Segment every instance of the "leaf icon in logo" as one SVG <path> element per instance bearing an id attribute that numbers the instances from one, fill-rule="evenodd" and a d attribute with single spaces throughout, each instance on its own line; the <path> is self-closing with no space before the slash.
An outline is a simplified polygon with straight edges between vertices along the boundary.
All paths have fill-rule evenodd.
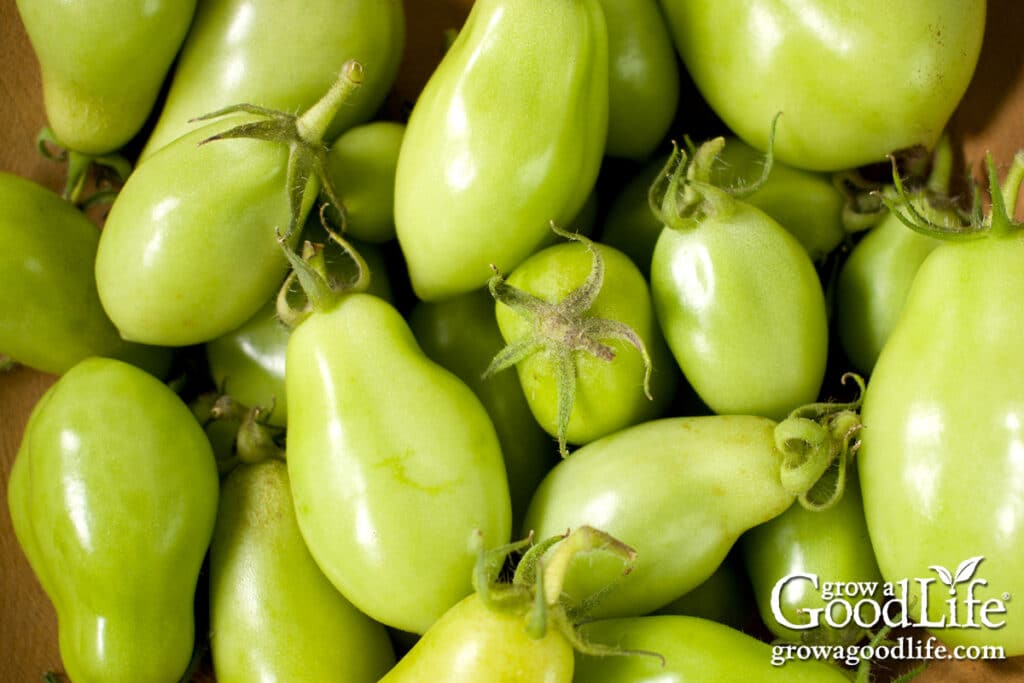
<path id="1" fill-rule="evenodd" d="M 978 566 L 984 558 L 983 556 L 977 556 L 963 561 L 957 568 L 954 576 L 948 569 L 941 566 L 933 565 L 928 568 L 935 571 L 939 576 L 941 582 L 949 587 L 949 594 L 954 596 L 956 592 L 955 587 L 958 583 L 966 582 L 971 579 L 976 571 Z"/>

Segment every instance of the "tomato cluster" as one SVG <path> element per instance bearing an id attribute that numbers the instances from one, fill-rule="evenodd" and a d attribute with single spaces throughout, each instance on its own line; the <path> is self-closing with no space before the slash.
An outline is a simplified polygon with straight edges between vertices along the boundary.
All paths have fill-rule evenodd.
<path id="1" fill-rule="evenodd" d="M 1024 320 L 1011 302 L 1024 295 L 1024 234 L 1012 219 L 1024 164 L 1019 154 L 1002 184 L 990 160 L 991 210 L 961 210 L 948 196 L 954 159 L 942 132 L 974 73 L 986 19 L 985 1 L 880 2 L 631 0 L 477 0 L 403 122 L 372 120 L 393 87 L 406 44 L 406 13 L 400 0 L 239 1 L 106 0 L 82 16 L 79 3 L 17 0 L 40 62 L 49 128 L 41 140 L 64 149 L 69 175 L 64 199 L 20 177 L 0 173 L 1 354 L 59 378 L 32 411 L 8 484 L 9 510 L 20 545 L 58 614 L 62 663 L 73 681 L 176 681 L 210 666 L 219 681 L 447 681 L 850 680 L 835 662 L 793 661 L 780 668 L 766 639 L 839 647 L 884 641 L 887 624 L 837 612 L 816 581 L 872 587 L 859 596 L 882 611 L 892 585 L 915 585 L 900 618 L 927 627 L 949 645 L 996 646 L 1007 656 L 1024 655 L 1024 624 L 1008 597 L 1024 591 L 1024 379 L 1018 340 Z M 124 176 L 100 233 L 78 209 L 97 180 L 100 166 Z M 672 143 L 705 105 L 721 118 L 710 141 Z M 860 388 L 852 403 L 834 402 L 841 381 Z"/>

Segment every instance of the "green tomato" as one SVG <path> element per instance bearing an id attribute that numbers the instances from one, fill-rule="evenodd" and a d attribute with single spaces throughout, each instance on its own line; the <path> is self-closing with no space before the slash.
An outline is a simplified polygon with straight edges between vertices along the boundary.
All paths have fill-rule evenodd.
<path id="1" fill-rule="evenodd" d="M 492 543 L 505 543 L 510 535 L 511 507 L 499 442 L 487 413 L 471 390 L 453 375 L 424 356 L 403 319 L 388 303 L 367 294 L 343 295 L 330 309 L 314 313 L 293 330 L 287 351 L 288 467 L 299 526 L 311 553 L 328 578 L 355 606 L 379 622 L 408 631 L 422 633 L 443 613 L 471 591 L 470 576 L 476 559 L 469 542 L 477 529 Z"/>
<path id="2" fill-rule="evenodd" d="M 837 328 L 839 341 L 854 367 L 864 373 L 871 373 L 881 351 L 899 318 L 916 273 L 929 254 L 941 244 L 940 240 L 915 232 L 903 224 L 896 215 L 889 214 L 858 243 L 843 266 L 838 279 L 836 292 Z"/>
<path id="3" fill-rule="evenodd" d="M 346 211 L 346 235 L 369 242 L 384 242 L 395 238 L 394 217 L 394 184 L 399 151 L 406 126 L 394 122 L 378 121 L 349 129 L 333 143 L 327 157 L 328 173 L 341 197 Z"/>
<path id="4" fill-rule="evenodd" d="M 970 597 L 995 610 L 989 602 L 1024 596 L 1024 506 L 1022 426 L 1024 419 L 1024 360 L 1020 352 L 1020 335 L 1024 325 L 1020 307 L 1012 303 L 1024 299 L 1024 245 L 1020 224 L 1012 225 L 1004 212 L 993 210 L 991 231 L 972 241 L 946 244 L 934 249 L 918 270 L 898 321 L 878 359 L 865 396 L 863 444 L 858 459 L 867 524 L 882 575 L 888 581 L 932 579 L 928 589 L 911 608 L 913 620 L 921 619 L 926 598 L 928 621 L 951 620 L 950 600 L 957 607 L 956 620 L 961 626 L 970 619 L 982 628 L 934 628 L 935 633 L 947 644 L 1004 646 L 1006 656 L 1024 655 L 1024 620 L 1009 602 L 1008 613 L 990 612 L 989 622 L 1007 621 L 1003 628 L 984 628 L 979 605 L 964 602 Z M 1006 195 L 1016 197 L 1024 170 L 1024 155 L 1017 154 Z M 993 206 L 1005 202 L 993 186 Z"/>
<path id="5" fill-rule="evenodd" d="M 287 405 L 285 385 L 286 350 L 290 334 L 289 328 L 280 321 L 276 313 L 276 297 L 269 301 L 251 318 L 238 328 L 205 344 L 207 358 L 213 380 L 218 389 L 248 406 L 270 409 L 268 420 L 270 424 L 284 427 L 287 423 Z M 369 292 L 387 300 L 391 298 L 387 272 L 381 252 L 372 245 L 358 245 L 357 249 L 366 261 L 373 275 Z M 352 277 L 354 269 L 351 260 L 345 258 L 340 263 L 338 278 Z"/>
<path id="6" fill-rule="evenodd" d="M 600 239 L 602 243 L 619 250 L 627 255 L 645 276 L 649 276 L 651 260 L 655 246 L 664 224 L 652 210 L 648 197 L 650 188 L 665 166 L 665 159 L 656 158 L 638 171 L 618 192 L 607 213 L 601 229 Z"/>
<path id="7" fill-rule="evenodd" d="M 296 522 L 285 463 L 273 460 L 235 469 L 223 483 L 217 523 L 210 551 L 210 643 L 217 680 L 221 683 L 262 681 L 335 680 L 373 683 L 391 667 L 395 659 L 386 630 L 349 604 L 322 574 L 304 544 Z"/>
<path id="8" fill-rule="evenodd" d="M 102 305 L 124 338 L 177 347 L 208 341 L 241 326 L 271 297 L 284 279 L 288 264 L 275 238 L 275 230 L 286 230 L 291 214 L 287 190 L 288 148 L 258 140 L 238 139 L 219 140 L 197 147 L 198 143 L 232 125 L 255 120 L 247 115 L 211 124 L 181 138 L 138 167 L 116 198 L 101 236 L 96 261 L 96 280 Z M 307 192 L 301 215 L 309 211 L 313 192 Z"/>
<path id="9" fill-rule="evenodd" d="M 525 399 L 519 379 L 515 373 L 499 373 L 485 380 L 481 374 L 505 344 L 494 317 L 494 301 L 487 291 L 479 290 L 440 302 L 421 302 L 413 309 L 409 321 L 412 331 L 427 356 L 456 375 L 472 389 L 484 405 L 494 425 L 500 442 L 510 489 L 514 524 L 518 528 L 530 499 L 540 481 L 555 463 L 550 439 L 536 422 Z"/>
<path id="10" fill-rule="evenodd" d="M 774 445 L 774 421 L 752 416 L 714 416 L 691 418 L 668 418 L 638 425 L 586 445 L 556 466 L 541 483 L 528 510 L 524 530 L 533 530 L 539 539 L 587 524 L 604 531 L 637 550 L 635 569 L 608 593 L 593 612 L 594 617 L 641 615 L 663 606 L 705 582 L 719 566 L 741 533 L 782 513 L 795 498 L 783 488 L 780 478 L 781 456 Z M 567 574 L 563 591 L 576 602 L 597 592 L 621 574 L 621 562 L 590 560 L 576 562 Z"/>
<path id="11" fill-rule="evenodd" d="M 568 362 L 568 372 L 574 374 L 574 399 L 564 433 L 567 443 L 583 444 L 642 421 L 657 417 L 671 400 L 678 376 L 657 326 L 647 284 L 642 274 L 626 255 L 608 246 L 593 245 L 603 264 L 603 281 L 591 305 L 580 316 L 577 327 L 594 342 L 605 346 L 613 352 L 612 360 L 595 355 L 593 346 L 572 346 L 568 359 L 560 351 L 543 348 L 519 361 L 516 367 L 526 400 L 537 422 L 548 434 L 561 437 L 560 420 L 563 367 Z M 545 248 L 517 266 L 506 283 L 548 305 L 558 302 L 567 304 L 578 298 L 572 294 L 587 286 L 597 257 L 582 243 L 564 243 Z M 498 327 L 510 347 L 541 336 L 563 346 L 568 338 L 578 343 L 579 339 L 560 310 L 529 315 L 498 300 L 495 310 Z M 645 358 L 637 347 L 621 335 L 592 333 L 586 325 L 608 320 L 631 329 L 646 350 L 654 370 L 648 397 L 645 393 Z"/>
<path id="12" fill-rule="evenodd" d="M 655 0 L 600 0 L 607 24 L 609 61 L 609 97 L 610 101 L 606 152 L 609 156 L 639 159 L 647 158 L 666 135 L 675 115 L 679 97 L 679 74 L 676 57 L 667 27 Z"/>
<path id="13" fill-rule="evenodd" d="M 18 9 L 40 64 L 46 113 L 50 126 L 62 144 L 73 150 L 88 154 L 104 154 L 120 148 L 139 131 L 153 106 L 165 76 L 188 30 L 197 0 L 104 0 L 84 3 L 59 0 L 17 0 Z"/>
<path id="14" fill-rule="evenodd" d="M 651 262 L 651 281 L 654 306 L 665 337 L 683 373 L 704 402 L 717 413 L 761 415 L 778 419 L 818 397 L 827 358 L 828 332 L 824 297 L 817 273 L 805 250 L 794 237 L 760 209 L 710 188 L 706 192 L 715 192 L 715 208 L 689 226 L 661 231 Z"/>
<path id="15" fill-rule="evenodd" d="M 574 660 L 572 646 L 556 628 L 548 628 L 543 638 L 535 639 L 527 633 L 525 612 L 497 610 L 485 604 L 477 593 L 467 597 L 447 611 L 391 672 L 381 679 L 381 683 L 431 683 L 440 680 L 450 683 L 511 683 L 515 682 L 570 683 L 573 679 Z"/>
<path id="16" fill-rule="evenodd" d="M 57 612 L 61 656 L 68 675 L 77 683 L 158 682 L 174 683 L 183 675 L 192 655 L 194 638 L 193 598 L 200 568 L 215 525 L 219 483 L 210 445 L 188 408 L 164 385 L 142 371 L 116 360 L 93 358 L 76 365 L 48 390 L 32 412 L 8 484 L 8 501 L 15 532 L 30 563 Z"/>
<path id="17" fill-rule="evenodd" d="M 758 149 L 766 149 L 773 117 L 782 111 L 774 146 L 777 158 L 796 167 L 827 171 L 839 170 L 882 161 L 893 151 L 917 145 L 933 147 L 970 82 L 981 47 L 986 11 L 986 0 L 862 0 L 858 1 L 808 0 L 796 6 L 787 0 L 694 2 L 689 0 L 661 0 L 676 46 L 688 70 L 705 99 L 731 130 Z"/>
<path id="18" fill-rule="evenodd" d="M 480 0 L 474 4 L 463 29 L 420 95 L 411 116 L 400 153 L 395 188 L 395 217 L 398 237 L 417 297 L 431 302 L 485 286 L 492 263 L 507 272 L 550 239 L 549 221 L 566 226 L 582 207 L 597 178 L 607 132 L 608 100 L 608 56 L 605 23 L 598 0 Z"/>
<path id="19" fill-rule="evenodd" d="M 785 577 L 799 573 L 817 575 L 821 582 L 871 582 L 880 587 L 881 578 L 868 535 L 859 487 L 855 478 L 848 480 L 843 497 L 830 509 L 813 512 L 797 504 L 778 517 L 748 531 L 741 540 L 743 555 L 762 619 L 775 636 L 784 640 L 813 644 L 850 645 L 862 639 L 866 631 L 853 623 L 845 628 L 833 628 L 821 616 L 819 628 L 796 630 L 779 621 L 773 609 L 778 609 L 790 624 L 808 625 L 812 622 L 807 610 L 823 609 L 826 603 L 821 596 L 821 586 L 815 589 L 809 581 L 802 579 L 786 582 L 776 597 L 774 590 Z M 833 612 L 835 620 L 843 620 L 847 616 L 839 606 Z M 874 595 L 881 602 L 882 597 L 880 588 Z"/>
<path id="20" fill-rule="evenodd" d="M 181 53 L 161 115 L 141 155 L 141 161 L 196 127 L 190 119 L 240 102 L 291 112 L 307 110 L 326 91 L 346 60 L 356 59 L 365 67 L 366 79 L 361 89 L 331 124 L 324 139 L 331 140 L 352 125 L 369 119 L 380 106 L 395 77 L 404 46 L 405 20 L 400 0 L 304 0 L 300 2 L 276 0 L 208 0 L 200 3 L 194 21 Z"/>
<path id="21" fill-rule="evenodd" d="M 18 362 L 49 373 L 61 374 L 89 356 L 108 356 L 121 358 L 162 376 L 169 364 L 170 354 L 166 350 L 124 343 L 103 310 L 96 289 L 93 268 L 100 233 L 95 226 L 70 204 L 48 190 L 26 179 L 0 172 L 0 239 L 5 247 L 0 252 L 0 291 L 5 313 L 0 319 L 0 352 Z"/>
<path id="22" fill-rule="evenodd" d="M 817 661 L 775 661 L 774 647 L 741 632 L 708 620 L 683 616 L 651 616 L 591 622 L 581 628 L 582 635 L 595 643 L 607 643 L 626 649 L 658 653 L 666 659 L 664 666 L 655 658 L 639 656 L 599 657 L 577 653 L 575 681 L 583 683 L 731 683 L 738 681 L 801 683 L 849 683 L 849 678 L 837 667 Z"/>

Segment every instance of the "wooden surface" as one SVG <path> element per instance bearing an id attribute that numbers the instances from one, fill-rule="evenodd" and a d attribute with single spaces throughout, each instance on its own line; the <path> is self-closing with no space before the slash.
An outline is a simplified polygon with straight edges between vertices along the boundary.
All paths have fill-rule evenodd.
<path id="1" fill-rule="evenodd" d="M 38 585 L 14 537 L 7 508 L 6 483 L 28 414 L 38 397 L 53 382 L 53 377 L 22 368 L 0 376 L 0 615 L 0 683 L 38 681 L 45 670 L 60 670 L 54 611 Z M 1017 0 L 989 0 L 989 23 L 981 64 L 962 107 L 953 119 L 951 130 L 962 159 L 976 169 L 986 150 L 991 150 L 1000 168 L 1005 169 L 1016 150 L 1024 148 L 1024 2 Z M 60 187 L 63 169 L 36 154 L 33 139 L 44 122 L 38 68 L 12 0 L 0 0 L 0 170 L 24 175 L 56 190 Z M 408 50 L 395 92 L 387 108 L 396 117 L 416 93 L 441 54 L 440 31 L 456 25 L 469 0 L 405 0 L 410 13 Z M 999 665 L 972 663 L 934 663 L 919 681 L 1024 681 L 1024 662 L 1019 659 Z"/>

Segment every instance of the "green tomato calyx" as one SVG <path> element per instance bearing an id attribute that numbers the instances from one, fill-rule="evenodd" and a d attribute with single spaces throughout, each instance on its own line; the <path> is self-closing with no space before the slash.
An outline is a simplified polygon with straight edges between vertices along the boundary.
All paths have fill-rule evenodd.
<path id="1" fill-rule="evenodd" d="M 67 175 L 61 197 L 83 209 L 98 203 L 111 202 L 117 193 L 114 189 L 103 189 L 102 186 L 111 180 L 122 185 L 127 179 L 132 169 L 131 163 L 119 154 L 90 155 L 69 148 L 59 140 L 47 125 L 37 134 L 36 147 L 40 154 L 48 160 L 68 163 Z M 97 191 L 88 197 L 82 197 L 91 168 L 96 168 L 99 172 L 96 179 Z"/>
<path id="2" fill-rule="evenodd" d="M 990 190 L 991 210 L 985 215 L 980 191 L 976 183 L 972 183 L 972 206 L 970 212 L 954 210 L 952 202 L 941 195 L 933 203 L 939 202 L 948 209 L 940 214 L 940 219 L 936 220 L 932 212 L 923 211 L 916 197 L 908 193 L 893 160 L 893 194 L 881 194 L 882 201 L 906 226 L 927 236 L 946 241 L 963 241 L 989 237 L 1005 237 L 1024 228 L 1024 223 L 1014 221 L 1017 198 L 1024 179 L 1024 152 L 1018 150 L 1001 186 L 991 153 L 986 154 L 987 181 Z M 929 181 L 929 189 L 934 190 L 938 184 Z"/>
<path id="3" fill-rule="evenodd" d="M 305 241 L 301 256 L 293 251 L 286 236 L 277 235 L 278 243 L 292 267 L 291 272 L 279 291 L 276 303 L 277 316 L 289 327 L 294 328 L 315 310 L 326 311 L 335 305 L 347 294 L 367 291 L 371 280 L 371 272 L 366 262 L 351 244 L 329 226 L 326 215 L 327 204 L 321 207 L 320 218 L 331 242 L 341 247 L 343 258 L 349 258 L 355 263 L 357 274 L 353 281 L 341 281 L 332 270 L 326 257 L 324 244 Z M 295 295 L 304 295 L 299 304 L 294 302 Z"/>
<path id="4" fill-rule="evenodd" d="M 565 574 L 574 559 L 581 555 L 593 552 L 609 553 L 623 559 L 623 577 L 631 572 L 637 555 L 635 550 L 606 533 L 588 526 L 582 526 L 571 532 L 554 536 L 534 545 L 532 531 L 526 539 L 484 552 L 482 534 L 473 536 L 479 557 L 472 580 L 478 596 L 489 609 L 523 614 L 524 626 L 531 639 L 543 639 L 551 628 L 555 628 L 576 651 L 593 656 L 616 656 L 643 655 L 657 657 L 664 667 L 664 657 L 657 653 L 622 648 L 586 641 L 574 626 L 617 584 L 613 583 L 579 606 L 566 605 L 562 595 Z M 497 579 L 510 553 L 524 551 L 510 583 L 498 583 Z"/>
<path id="5" fill-rule="evenodd" d="M 620 321 L 586 316 L 603 287 L 605 270 L 603 258 L 591 240 L 584 236 L 564 231 L 552 222 L 551 229 L 561 237 L 582 243 L 592 256 L 593 264 L 587 279 L 560 302 L 550 303 L 508 284 L 496 266 L 491 266 L 494 274 L 489 281 L 489 289 L 495 300 L 533 322 L 533 332 L 531 336 L 511 342 L 496 355 L 484 373 L 484 379 L 539 352 L 547 353 L 557 367 L 558 408 L 557 433 L 560 455 L 568 456 L 566 434 L 574 405 L 577 376 L 576 353 L 584 353 L 607 362 L 615 360 L 615 351 L 600 340 L 617 339 L 631 344 L 641 355 L 644 365 L 643 387 L 646 397 L 652 401 L 650 383 L 652 364 L 644 342 L 632 328 Z"/>
<path id="6" fill-rule="evenodd" d="M 285 451 L 281 444 L 284 437 L 284 429 L 270 425 L 267 421 L 273 410 L 273 405 L 265 408 L 258 406 L 250 408 L 224 392 L 219 395 L 209 394 L 201 396 L 197 402 L 199 406 L 193 411 L 204 418 L 200 420 L 204 430 L 213 422 L 227 423 L 236 430 L 231 456 L 225 459 L 218 458 L 218 469 L 222 476 L 239 464 L 253 464 L 272 459 L 285 460 Z"/>
<path id="7" fill-rule="evenodd" d="M 714 164 L 721 163 L 720 156 L 726 144 L 724 137 L 718 137 L 705 142 L 696 148 L 689 138 L 684 138 L 689 154 L 680 149 L 674 141 L 672 154 L 650 188 L 648 198 L 651 209 L 662 224 L 676 230 L 683 230 L 697 226 L 704 218 L 714 216 L 723 217 L 733 210 L 734 202 L 749 196 L 761 188 L 768 178 L 773 165 L 773 150 L 776 125 L 781 111 L 773 118 L 762 172 L 759 178 L 751 183 L 727 187 L 719 187 L 712 182 Z"/>
<path id="8" fill-rule="evenodd" d="M 289 149 L 287 179 L 291 216 L 286 236 L 290 238 L 296 230 L 307 190 L 312 182 L 318 183 L 321 191 L 340 216 L 340 223 L 344 229 L 345 218 L 343 205 L 338 197 L 327 169 L 327 146 L 323 140 L 329 125 L 343 105 L 350 100 L 364 81 L 364 67 L 353 59 L 344 65 L 338 78 L 327 93 L 301 116 L 249 104 L 237 104 L 207 114 L 192 120 L 204 121 L 239 112 L 260 116 L 260 120 L 239 125 L 203 140 L 200 145 L 220 140 L 246 138 L 287 145 Z"/>
<path id="9" fill-rule="evenodd" d="M 847 466 L 860 445 L 859 434 L 862 424 L 858 413 L 865 389 L 864 380 L 856 374 L 848 373 L 841 378 L 844 384 L 851 379 L 859 386 L 859 395 L 854 401 L 847 403 L 813 403 L 792 411 L 788 417 L 776 426 L 774 434 L 776 448 L 782 456 L 780 479 L 784 488 L 797 497 L 801 505 L 812 511 L 821 511 L 831 508 L 841 499 L 845 488 Z"/>

